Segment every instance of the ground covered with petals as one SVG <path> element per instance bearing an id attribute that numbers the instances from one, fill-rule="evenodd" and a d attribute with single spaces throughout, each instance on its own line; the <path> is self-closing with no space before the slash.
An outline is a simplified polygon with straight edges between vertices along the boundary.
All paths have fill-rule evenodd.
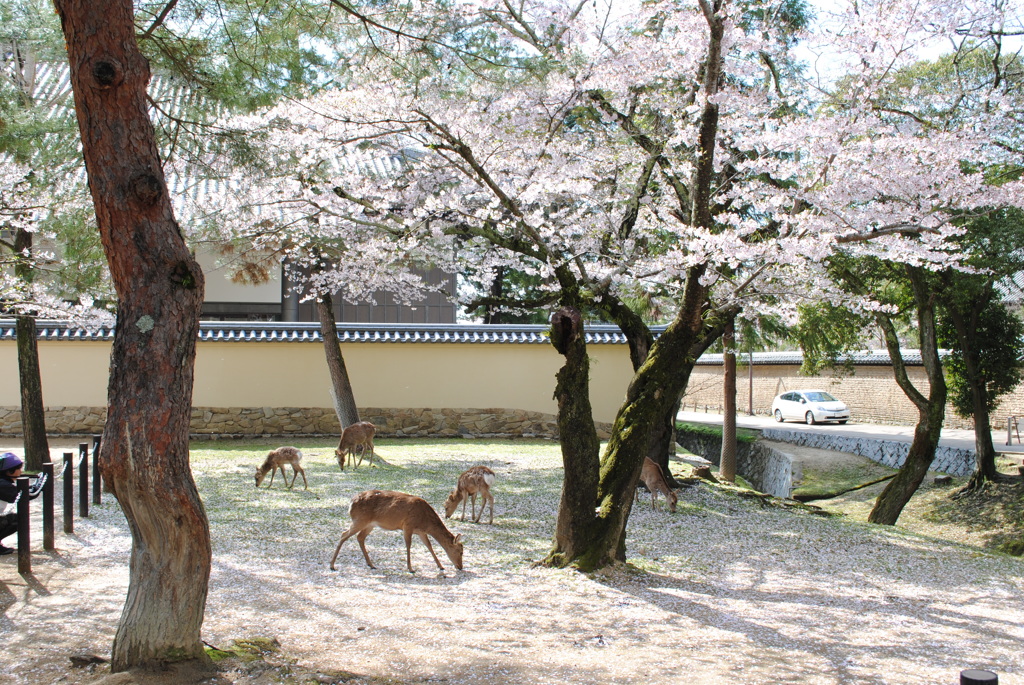
<path id="1" fill-rule="evenodd" d="M 0 630 L 6 645 L 0 653 L 0 681 L 16 683 L 179 682 L 190 678 L 211 683 L 334 682 L 468 683 L 955 683 L 962 668 L 988 668 L 999 673 L 1002 685 L 1024 682 L 1024 561 L 971 544 L 905 529 L 870 526 L 850 516 L 825 516 L 738 496 L 734 490 L 704 484 L 679 491 L 679 511 L 653 510 L 646 498 L 636 505 L 630 520 L 628 564 L 593 576 L 535 565 L 549 550 L 561 485 L 559 446 L 551 441 L 379 441 L 381 468 L 339 471 L 330 441 L 300 441 L 311 489 L 284 489 L 279 475 L 271 488 L 254 488 L 253 472 L 274 442 L 194 442 L 192 468 L 211 521 L 214 560 L 203 638 L 210 646 L 229 651 L 236 641 L 257 638 L 279 645 L 252 662 L 229 657 L 211 674 L 168 673 L 162 680 L 107 672 L 105 665 L 71 667 L 69 655 L 108 655 L 128 584 L 129 533 L 116 503 L 108 499 L 77 525 L 73 537 L 57 533 L 57 553 L 34 552 L 32 576 L 19 576 L 15 557 L 0 559 Z M 449 528 L 466 536 L 465 570 L 457 573 L 436 544 L 445 572 L 441 573 L 418 539 L 413 542 L 414 575 L 406 571 L 401 533 L 374 530 L 366 544 L 378 570 L 367 568 L 354 538 L 341 549 L 335 573 L 328 568 L 355 493 L 373 488 L 401 490 L 422 496 L 439 509 L 461 470 L 480 463 L 496 472 L 494 526 L 448 519 Z"/>

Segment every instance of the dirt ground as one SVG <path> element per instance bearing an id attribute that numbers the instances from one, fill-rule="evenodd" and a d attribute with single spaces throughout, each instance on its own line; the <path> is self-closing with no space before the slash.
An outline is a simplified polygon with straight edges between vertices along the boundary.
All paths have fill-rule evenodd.
<path id="1" fill-rule="evenodd" d="M 637 505 L 631 519 L 630 566 L 594 576 L 533 566 L 526 557 L 507 560 L 508 550 L 481 548 L 493 531 L 469 523 L 451 524 L 467 535 L 474 550 L 463 572 L 438 572 L 418 541 L 412 549 L 417 575 L 407 574 L 399 535 L 376 532 L 368 544 L 380 568 L 367 569 L 355 545 L 342 550 L 337 574 L 326 569 L 336 529 L 295 540 L 255 522 L 249 530 L 218 531 L 203 640 L 225 650 L 236 640 L 256 637 L 279 641 L 280 648 L 251 661 L 229 659 L 215 672 L 172 671 L 162 674 L 110 674 L 104 663 L 76 666 L 71 658 L 90 654 L 107 659 L 127 589 L 130 540 L 117 507 L 106 505 L 59 539 L 56 553 L 34 552 L 32 574 L 18 575 L 15 555 L 0 559 L 0 681 L 19 684 L 130 685 L 319 683 L 376 682 L 477 684 L 490 683 L 822 683 L 915 684 L 954 683 L 962 668 L 993 668 L 1004 685 L 1024 684 L 1024 562 L 972 548 L 869 526 L 842 526 L 833 519 L 773 509 L 701 488 L 682 489 L 678 514 Z M 530 487 L 513 492 L 512 483 L 520 465 L 511 460 L 500 475 L 507 488 L 499 495 L 496 527 L 542 516 L 525 505 Z M 272 522 L 285 514 L 288 503 L 312 501 L 310 493 L 273 490 L 257 493 Z M 806 465 L 861 457 L 787 445 L 784 450 Z M 215 475 L 200 473 L 197 478 L 244 477 L 252 489 L 250 465 L 226 464 Z M 522 535 L 543 550 L 552 521 L 546 519 Z"/>

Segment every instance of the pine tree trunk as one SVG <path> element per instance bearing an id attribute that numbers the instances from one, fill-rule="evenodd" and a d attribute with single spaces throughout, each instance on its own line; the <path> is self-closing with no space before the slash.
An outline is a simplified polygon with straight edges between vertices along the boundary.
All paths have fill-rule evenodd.
<path id="1" fill-rule="evenodd" d="M 734 351 L 734 319 L 729 319 L 726 324 L 723 341 L 725 347 L 724 356 L 723 411 L 723 425 L 722 444 L 720 456 L 719 475 L 722 480 L 733 483 L 736 477 L 736 452 L 737 448 L 736 421 L 736 394 L 737 378 L 736 357 Z"/>
<path id="2" fill-rule="evenodd" d="M 26 470 L 36 472 L 42 469 L 43 464 L 51 462 L 46 430 L 43 398 L 38 353 L 36 324 L 33 315 L 21 315 L 16 318 L 16 326 L 21 402 L 21 412 Z"/>
<path id="3" fill-rule="evenodd" d="M 43 463 L 51 462 L 45 423 L 45 413 L 38 350 L 36 323 L 33 314 L 21 314 L 16 317 L 16 332 L 24 448 L 25 452 L 25 466 L 28 471 L 41 471 Z M 35 276 L 32 263 L 33 234 L 20 226 L 16 232 L 14 241 L 15 265 L 14 272 L 16 277 L 26 283 L 32 283 Z"/>
<path id="4" fill-rule="evenodd" d="M 565 358 L 565 363 L 556 376 L 555 398 L 558 405 L 558 422 L 564 474 L 553 548 L 547 556 L 546 563 L 557 566 L 565 566 L 576 562 L 591 546 L 594 539 L 596 522 L 595 506 L 599 473 L 600 442 L 595 428 L 589 396 L 589 362 L 581 315 L 574 307 L 563 307 L 552 318 L 551 342 Z"/>
<path id="5" fill-rule="evenodd" d="M 995 463 L 996 452 L 992 439 L 988 397 L 985 380 L 980 370 L 980 361 L 974 338 L 978 323 L 978 316 L 988 303 L 986 298 L 974 302 L 974 308 L 969 317 L 965 318 L 963 314 L 951 306 L 947 310 L 951 320 L 963 354 L 964 368 L 964 378 L 970 390 L 972 415 L 974 426 L 976 449 L 976 467 L 966 487 L 967 490 L 977 489 L 988 481 L 997 479 L 999 475 Z"/>
<path id="6" fill-rule="evenodd" d="M 148 64 L 137 48 L 132 3 L 127 0 L 56 0 L 69 56 L 71 78 L 90 189 L 102 241 L 119 301 L 108 392 L 109 404 L 100 457 L 102 476 L 123 510 L 132 534 L 129 589 L 112 648 L 112 671 L 158 667 L 168 662 L 206 658 L 200 636 L 211 566 L 211 548 L 208 521 L 189 467 L 189 426 L 196 345 L 204 279 L 175 222 L 148 112 L 146 89 L 150 76 Z"/>
<path id="7" fill-rule="evenodd" d="M 339 345 L 336 320 L 333 309 L 333 300 L 330 294 L 325 294 L 317 301 L 317 309 L 324 349 L 331 382 L 332 396 L 339 421 L 342 429 L 360 421 L 351 383 Z"/>

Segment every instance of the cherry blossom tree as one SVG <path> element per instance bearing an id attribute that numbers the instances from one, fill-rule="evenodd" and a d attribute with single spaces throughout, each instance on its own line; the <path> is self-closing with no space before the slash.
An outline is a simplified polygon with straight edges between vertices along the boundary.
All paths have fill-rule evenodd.
<path id="1" fill-rule="evenodd" d="M 795 118 L 771 131 L 759 132 L 762 153 L 754 162 L 781 192 L 764 192 L 765 203 L 786 210 L 774 213 L 781 226 L 778 259 L 786 258 L 791 241 L 817 235 L 820 253 L 803 266 L 836 304 L 846 299 L 837 289 L 856 296 L 849 305 L 868 311 L 882 330 L 900 386 L 920 410 L 910 454 L 897 477 L 883 490 L 868 520 L 891 525 L 919 485 L 933 459 L 942 424 L 946 393 L 935 337 L 936 293 L 930 271 L 965 268 L 953 237 L 965 230 L 965 219 L 1020 205 L 1024 198 L 1017 174 L 1005 172 L 1020 165 L 1018 124 L 1007 112 L 1016 111 L 1015 98 L 996 68 L 984 84 L 955 78 L 940 88 L 929 88 L 920 76 L 921 50 L 942 41 L 953 41 L 956 60 L 969 53 L 993 26 L 1007 26 L 1008 17 L 1002 4 L 933 2 L 919 3 L 852 3 L 834 19 L 833 50 L 849 59 L 845 75 L 825 97 L 813 116 Z M 879 278 L 866 276 L 859 258 L 889 264 L 907 284 L 929 386 L 926 392 L 915 388 L 908 379 L 891 315 L 897 306 L 885 295 L 897 274 Z M 837 279 L 830 282 L 823 266 L 828 266 Z"/>

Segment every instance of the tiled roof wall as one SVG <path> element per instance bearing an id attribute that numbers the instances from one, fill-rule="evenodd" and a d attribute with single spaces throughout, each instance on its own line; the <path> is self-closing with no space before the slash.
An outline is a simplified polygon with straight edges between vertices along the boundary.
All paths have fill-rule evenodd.
<path id="1" fill-rule="evenodd" d="M 504 344 L 548 344 L 548 327 L 541 325 L 423 324 L 338 324 L 339 341 L 350 343 L 453 343 Z M 322 342 L 318 323 L 201 322 L 199 340 L 211 342 Z M 43 321 L 37 323 L 39 340 L 80 340 L 113 341 L 112 327 L 85 329 L 62 321 Z M 593 324 L 586 327 L 588 344 L 626 344 L 626 338 L 615 325 Z M 753 353 L 754 365 L 801 365 L 803 355 L 798 351 Z M 853 365 L 888 366 L 892 363 L 884 350 L 854 352 L 850 355 Z M 0 319 L 0 340 L 13 340 L 16 336 L 14 320 Z M 722 354 L 705 354 L 698 361 L 698 365 L 722 365 Z M 907 365 L 922 365 L 918 350 L 904 350 Z M 738 361 L 745 362 L 748 355 L 737 355 Z M 664 327 L 654 328 L 656 336 Z"/>

